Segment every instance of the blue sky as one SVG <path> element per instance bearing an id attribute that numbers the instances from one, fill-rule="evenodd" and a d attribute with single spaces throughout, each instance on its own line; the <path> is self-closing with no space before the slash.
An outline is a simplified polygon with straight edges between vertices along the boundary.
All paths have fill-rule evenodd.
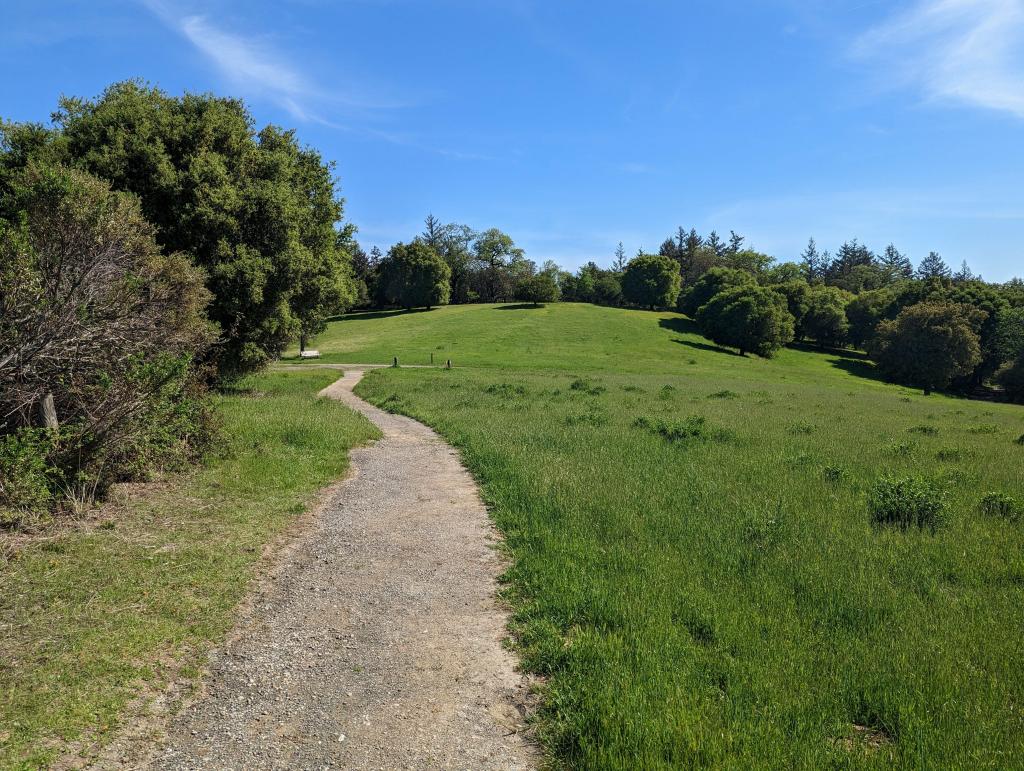
<path id="1" fill-rule="evenodd" d="M 537 262 L 550 258 L 572 268 L 591 258 L 606 265 L 620 239 L 630 253 L 653 249 L 679 226 L 742 232 L 754 246 L 781 259 L 795 259 L 810 235 L 830 250 L 856 236 L 878 251 L 892 240 L 916 262 L 933 248 L 957 266 L 963 258 L 991 281 L 1024 275 L 1024 0 L 766 0 L 755 2 L 548 0 L 79 0 L 5 0 L 0 42 L 0 116 L 18 120 L 46 120 L 59 94 L 95 96 L 110 82 L 139 76 L 173 93 L 203 91 L 244 96 L 257 120 L 296 128 L 302 140 L 337 162 L 349 218 L 358 225 L 363 246 L 386 246 L 417 234 L 425 215 L 508 231 Z"/>

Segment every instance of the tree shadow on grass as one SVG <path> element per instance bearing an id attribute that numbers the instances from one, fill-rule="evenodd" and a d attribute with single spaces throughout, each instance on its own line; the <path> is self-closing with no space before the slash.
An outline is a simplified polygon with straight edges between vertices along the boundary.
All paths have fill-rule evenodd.
<path id="1" fill-rule="evenodd" d="M 334 322 L 337 321 L 341 322 L 355 320 L 369 320 L 387 318 L 403 315 L 429 312 L 437 308 L 415 308 L 409 310 L 403 309 L 399 309 L 368 311 L 356 311 L 329 318 L 328 321 Z"/>
<path id="2" fill-rule="evenodd" d="M 827 362 L 834 367 L 856 376 L 861 377 L 879 382 L 891 384 L 891 382 L 887 380 L 882 375 L 873 363 L 865 356 L 861 358 L 849 357 L 844 353 L 838 358 L 829 358 Z"/>
<path id="3" fill-rule="evenodd" d="M 538 310 L 544 307 L 544 304 L 536 305 L 525 303 L 521 303 L 517 304 L 513 304 L 501 305 L 494 308 L 494 310 L 504 311 L 517 310 Z"/>
<path id="4" fill-rule="evenodd" d="M 659 327 L 683 334 L 701 335 L 697 325 L 691 320 L 679 317 L 659 319 Z M 677 338 L 673 338 L 672 342 L 700 350 L 736 356 L 740 356 L 738 351 L 722 347 L 709 342 L 703 342 Z"/>
<path id="5" fill-rule="evenodd" d="M 846 359 L 862 361 L 869 361 L 868 353 L 861 351 L 845 348 L 839 348 L 828 346 L 822 346 L 805 342 L 794 342 L 787 344 L 789 348 L 802 351 L 814 353 L 828 353 Z"/>

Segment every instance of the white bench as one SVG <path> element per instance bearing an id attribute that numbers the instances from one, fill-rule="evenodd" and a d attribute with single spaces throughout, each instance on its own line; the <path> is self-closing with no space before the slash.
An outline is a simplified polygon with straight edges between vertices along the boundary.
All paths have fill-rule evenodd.
<path id="1" fill-rule="evenodd" d="M 306 359 L 307 358 L 320 358 L 320 354 L 318 350 L 305 350 L 300 352 L 300 358 Z"/>

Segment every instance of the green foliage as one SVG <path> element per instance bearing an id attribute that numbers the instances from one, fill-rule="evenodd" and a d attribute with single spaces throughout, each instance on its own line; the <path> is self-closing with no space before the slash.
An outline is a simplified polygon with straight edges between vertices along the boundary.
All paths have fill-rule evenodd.
<path id="1" fill-rule="evenodd" d="M 847 340 L 850 326 L 846 314 L 846 308 L 853 296 L 844 290 L 830 286 L 814 286 L 808 293 L 806 299 L 806 310 L 801 320 L 800 328 L 803 334 L 812 338 L 821 346 L 839 346 Z"/>
<path id="2" fill-rule="evenodd" d="M 8 208 L 22 211 L 19 228 L 0 227 L 0 380 L 0 437 L 45 424 L 54 430 L 52 445 L 45 454 L 51 501 L 65 495 L 75 506 L 90 502 L 113 481 L 142 478 L 156 466 L 168 467 L 198 456 L 214 433 L 203 398 L 200 372 L 192 363 L 212 343 L 213 333 L 203 313 L 209 298 L 201 272 L 180 254 L 163 254 L 133 197 L 112 192 L 106 183 L 78 170 L 31 166 L 8 175 Z M 40 478 L 33 467 L 21 465 L 30 487 Z"/>
<path id="3" fill-rule="evenodd" d="M 335 230 L 343 211 L 332 168 L 314 150 L 300 146 L 293 132 L 269 126 L 256 133 L 252 117 L 240 100 L 191 94 L 176 98 L 133 81 L 111 85 L 98 100 L 61 99 L 55 130 L 44 138 L 24 128 L 3 131 L 8 148 L 1 167 L 33 159 L 56 160 L 79 167 L 110 182 L 112 188 L 138 195 L 145 218 L 156 227 L 157 241 L 166 254 L 181 252 L 205 270 L 213 298 L 208 311 L 225 339 L 213 349 L 220 376 L 232 377 L 254 370 L 281 353 L 290 340 L 319 331 L 325 318 L 342 311 L 355 295 L 346 254 Z"/>
<path id="4" fill-rule="evenodd" d="M 0 436 L 0 526 L 20 524 L 22 520 L 45 513 L 51 506 L 55 495 L 58 470 L 53 467 L 50 458 L 55 446 L 57 432 L 46 429 L 23 428 L 14 433 Z"/>
<path id="5" fill-rule="evenodd" d="M 1024 350 L 1015 360 L 1004 365 L 996 374 L 996 380 L 1003 388 L 1008 399 L 1016 403 L 1024 403 Z"/>
<path id="6" fill-rule="evenodd" d="M 651 255 L 641 254 L 631 260 L 628 264 L 622 278 L 622 294 L 627 301 L 635 305 L 652 309 L 673 307 L 680 292 L 681 282 L 678 266 L 673 260 L 662 255 Z"/>
<path id="7" fill-rule="evenodd" d="M 756 286 L 739 286 L 719 292 L 697 311 L 697 322 L 703 333 L 718 344 L 738 348 L 742 356 L 748 351 L 769 359 L 780 348 L 793 339 L 793 318 L 787 309 L 786 300 L 774 291 Z"/>
<path id="8" fill-rule="evenodd" d="M 1024 505 L 1012 496 L 997 492 L 990 492 L 983 497 L 979 505 L 979 510 L 988 516 L 997 517 L 1013 522 L 1017 522 L 1024 518 Z"/>
<path id="9" fill-rule="evenodd" d="M 714 440 L 719 441 L 726 441 L 731 438 L 730 432 L 709 427 L 705 416 L 691 415 L 681 420 L 671 421 L 647 418 L 642 416 L 635 419 L 633 425 L 661 437 L 671 443 L 685 443 Z"/>
<path id="10" fill-rule="evenodd" d="M 903 310 L 894 320 L 883 321 L 878 325 L 876 337 L 869 343 L 869 353 L 878 364 L 881 371 L 894 381 L 923 388 L 926 393 L 946 387 L 954 378 L 969 375 L 982 359 L 977 330 L 985 314 L 968 306 L 934 302 L 923 302 Z"/>
<path id="11" fill-rule="evenodd" d="M 855 346 L 860 347 L 875 336 L 878 324 L 885 319 L 894 317 L 898 311 L 896 304 L 896 293 L 890 288 L 864 292 L 852 298 L 847 305 L 846 312 L 848 323 L 848 335 L 851 343 Z"/>
<path id="12" fill-rule="evenodd" d="M 730 268 L 716 267 L 707 271 L 691 286 L 679 296 L 678 310 L 692 318 L 696 318 L 698 310 L 716 295 L 726 289 L 743 286 L 754 286 L 756 282 L 752 275 L 745 271 Z"/>
<path id="13" fill-rule="evenodd" d="M 559 301 L 560 294 L 559 289 L 554 276 L 549 272 L 541 272 L 532 276 L 522 279 L 517 286 L 515 299 L 537 305 Z"/>
<path id="14" fill-rule="evenodd" d="M 904 529 L 915 527 L 921 529 L 927 528 L 933 532 L 946 523 L 948 516 L 946 499 L 943 490 L 932 481 L 919 477 L 902 477 L 885 476 L 878 480 L 869 491 L 869 509 L 872 521 L 879 525 L 894 525 Z"/>
<path id="15" fill-rule="evenodd" d="M 380 267 L 380 281 L 387 302 L 407 308 L 447 305 L 450 295 L 450 284 L 451 270 L 447 263 L 432 249 L 423 242 L 414 241 L 408 244 L 398 244 L 392 247 Z"/>
<path id="16" fill-rule="evenodd" d="M 811 286 L 805 281 L 801 279 L 794 279 L 784 283 L 772 284 L 768 286 L 786 299 L 788 309 L 794 320 L 794 338 L 799 341 L 803 340 L 806 335 L 803 324 L 804 319 L 810 306 Z"/>

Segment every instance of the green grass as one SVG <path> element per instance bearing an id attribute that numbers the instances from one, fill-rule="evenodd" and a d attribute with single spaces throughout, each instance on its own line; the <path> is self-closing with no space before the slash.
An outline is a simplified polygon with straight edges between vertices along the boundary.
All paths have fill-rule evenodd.
<path id="1" fill-rule="evenodd" d="M 1024 524 L 979 511 L 984 496 L 995 491 L 1024 501 L 1024 409 L 922 394 L 873 380 L 871 366 L 856 356 L 787 349 L 772 361 L 739 357 L 711 346 L 679 316 L 554 304 L 539 311 L 476 306 L 339 321 L 315 344 L 329 361 L 423 361 L 430 350 L 446 353 L 465 370 L 376 370 L 358 388 L 369 400 L 428 422 L 456 445 L 479 480 L 513 561 L 505 580 L 519 652 L 526 667 L 544 677 L 540 735 L 556 762 L 572 767 L 890 768 L 1007 768 L 1024 763 L 1024 668 L 1021 663 L 1024 622 Z M 873 525 L 867 496 L 879 477 L 922 477 L 939 485 L 947 508 L 938 530 Z"/>
<path id="2" fill-rule="evenodd" d="M 243 383 L 248 390 L 216 399 L 229 442 L 226 454 L 187 479 L 174 481 L 96 529 L 70 530 L 17 552 L 14 559 L 0 567 L 0 768 L 38 768 L 51 764 L 68 742 L 102 743 L 114 731 L 125 707 L 145 686 L 158 688 L 174 675 L 196 675 L 210 643 L 221 639 L 232 623 L 233 611 L 246 592 L 262 548 L 304 509 L 316 491 L 345 473 L 348 449 L 378 435 L 367 420 L 337 403 L 314 399 L 317 392 L 341 374 L 321 370 L 266 374 Z"/>

